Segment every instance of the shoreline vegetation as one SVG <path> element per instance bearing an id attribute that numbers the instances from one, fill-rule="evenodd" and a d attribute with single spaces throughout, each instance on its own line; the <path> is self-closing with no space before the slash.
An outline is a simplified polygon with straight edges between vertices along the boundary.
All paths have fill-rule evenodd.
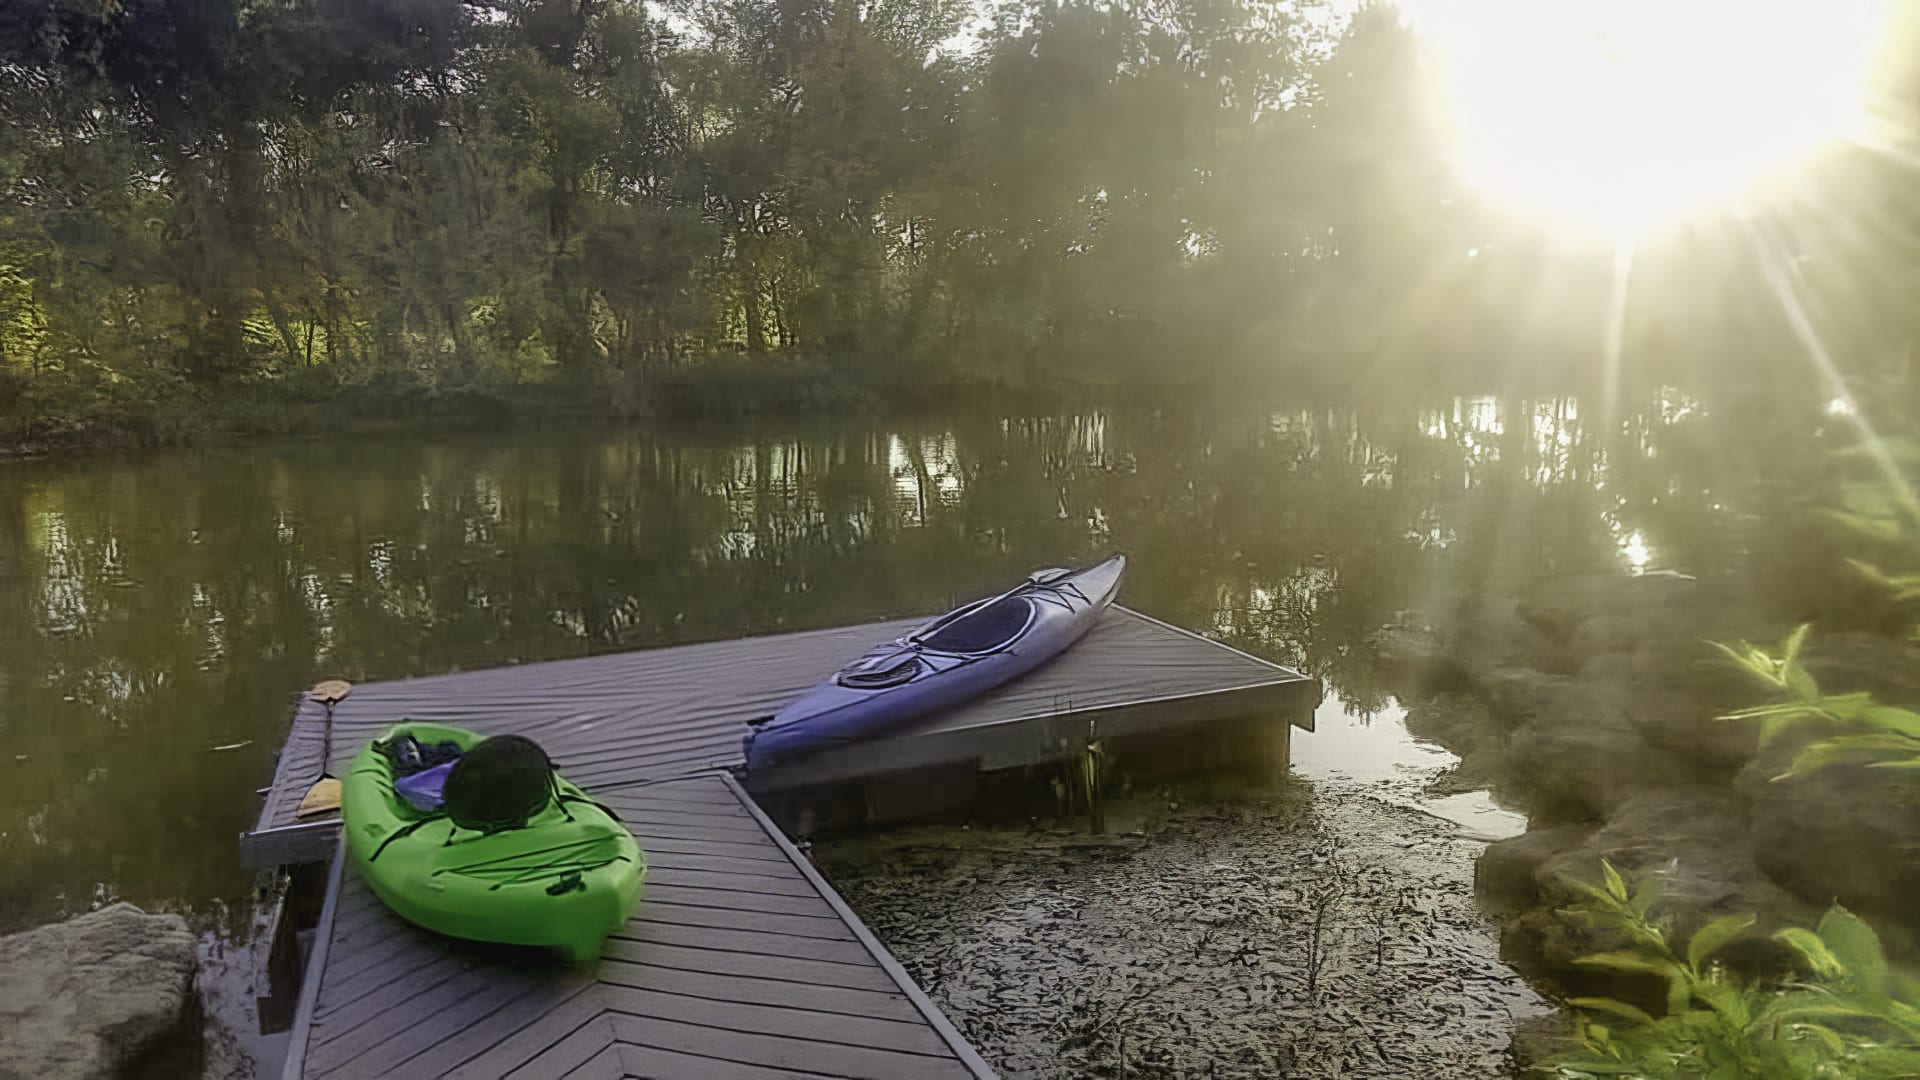
<path id="1" fill-rule="evenodd" d="M 320 429 L 352 417 L 493 416 L 503 405 L 630 417 L 908 408 L 961 393 L 1236 385 L 1578 387 L 1604 378 L 1683 386 L 1722 376 L 1831 394 L 1831 375 L 1806 363 L 1807 324 L 1850 377 L 1904 377 L 1901 343 L 1917 337 L 1904 230 L 1916 204 L 1900 157 L 1842 145 L 1807 166 L 1811 180 L 1887 217 L 1871 240 L 1815 198 L 1768 209 L 1794 275 L 1788 304 L 1772 256 L 1756 258 L 1749 223 L 1732 212 L 1636 243 L 1625 281 L 1614 242 L 1577 241 L 1510 211 L 1458 176 L 1434 93 L 1432 46 L 1389 4 L 1180 3 L 1142 7 L 1023 0 L 982 13 L 952 0 L 777 5 L 738 0 L 359 4 L 35 2 L 0 10 L 0 444 L 21 448 L 188 443 L 204 434 Z M 1894 64 L 1875 76 L 1893 103 L 1913 74 Z"/>

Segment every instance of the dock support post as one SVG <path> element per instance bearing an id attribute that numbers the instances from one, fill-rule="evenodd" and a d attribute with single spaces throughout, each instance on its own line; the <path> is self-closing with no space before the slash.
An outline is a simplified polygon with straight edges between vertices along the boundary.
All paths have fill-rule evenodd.
<path id="1" fill-rule="evenodd" d="M 1100 742 L 1096 740 L 1089 740 L 1079 755 L 1080 783 L 1088 809 L 1090 832 L 1096 835 L 1103 835 L 1106 831 L 1104 812 L 1104 801 L 1101 788 L 1101 775 L 1104 765 L 1104 751 Z"/>

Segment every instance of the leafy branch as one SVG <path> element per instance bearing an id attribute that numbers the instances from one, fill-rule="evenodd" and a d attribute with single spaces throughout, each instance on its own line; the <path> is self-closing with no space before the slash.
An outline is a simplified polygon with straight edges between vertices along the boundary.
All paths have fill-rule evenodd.
<path id="1" fill-rule="evenodd" d="M 1657 1017 L 1631 1003 L 1607 997 L 1578 997 L 1569 1002 L 1583 1011 L 1579 1032 L 1582 1049 L 1550 1064 L 1549 1071 L 1568 1080 L 1592 1080 L 1599 1077 L 1686 1078 L 1857 1078 L 1878 1080 L 1920 1075 L 1920 982 L 1891 970 L 1872 927 L 1836 904 L 1813 930 L 1790 928 L 1771 936 L 1796 957 L 1806 977 L 1772 985 L 1743 979 L 1714 959 L 1729 945 L 1749 937 L 1755 915 L 1728 915 L 1693 932 L 1682 954 L 1669 941 L 1667 929 L 1655 915 L 1659 892 L 1647 877 L 1630 887 L 1610 863 L 1603 863 L 1603 884 L 1573 883 L 1586 899 L 1572 913 L 1589 924 L 1622 930 L 1629 942 L 1625 948 L 1592 954 L 1575 962 L 1587 968 L 1660 978 L 1667 986 L 1664 1015 Z"/>
<path id="2" fill-rule="evenodd" d="M 1920 770 L 1920 712 L 1878 703 L 1866 692 L 1826 695 L 1800 659 L 1812 627 L 1804 624 L 1794 630 L 1774 652 L 1743 641 L 1733 645 L 1711 642 L 1733 665 L 1770 690 L 1780 700 L 1724 714 L 1721 719 L 1758 721 L 1761 746 L 1771 745 L 1790 730 L 1815 729 L 1823 735 L 1805 745 L 1778 780 L 1842 761 L 1857 761 L 1874 768 Z"/>

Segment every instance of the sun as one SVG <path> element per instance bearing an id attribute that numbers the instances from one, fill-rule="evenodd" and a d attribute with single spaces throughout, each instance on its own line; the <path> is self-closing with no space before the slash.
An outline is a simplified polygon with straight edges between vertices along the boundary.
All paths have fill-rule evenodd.
<path id="1" fill-rule="evenodd" d="M 1436 46 L 1457 167 L 1470 182 L 1498 201 L 1565 227 L 1625 240 L 1746 200 L 1864 120 L 1868 61 L 1881 18 L 1876 0 L 1401 0 L 1409 22 Z"/>

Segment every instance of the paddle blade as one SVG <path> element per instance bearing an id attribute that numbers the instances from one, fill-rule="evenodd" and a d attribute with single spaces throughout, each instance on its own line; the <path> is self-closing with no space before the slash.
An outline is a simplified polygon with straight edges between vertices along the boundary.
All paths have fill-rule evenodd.
<path id="1" fill-rule="evenodd" d="M 309 698 L 325 705 L 332 705 L 346 698 L 352 690 L 352 684 L 344 680 L 330 679 L 315 684 L 307 693 Z"/>
<path id="2" fill-rule="evenodd" d="M 325 777 L 313 784 L 301 802 L 296 812 L 297 817 L 306 817 L 337 810 L 341 807 L 342 785 L 340 779 Z"/>

